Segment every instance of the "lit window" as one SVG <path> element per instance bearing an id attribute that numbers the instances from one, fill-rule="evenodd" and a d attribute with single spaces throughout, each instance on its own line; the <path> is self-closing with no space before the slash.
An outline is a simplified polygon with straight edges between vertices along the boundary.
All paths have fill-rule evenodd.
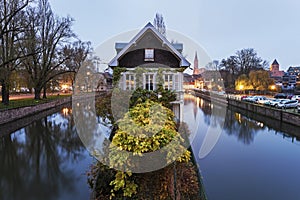
<path id="1" fill-rule="evenodd" d="M 132 74 L 126 74 L 126 90 L 134 90 L 135 88 L 134 75 Z"/>
<path id="2" fill-rule="evenodd" d="M 165 74 L 164 77 L 164 89 L 168 90 L 172 90 L 173 88 L 173 75 L 171 74 Z"/>
<path id="3" fill-rule="evenodd" d="M 148 61 L 154 61 L 154 49 L 145 49 L 145 59 L 143 60 Z"/>

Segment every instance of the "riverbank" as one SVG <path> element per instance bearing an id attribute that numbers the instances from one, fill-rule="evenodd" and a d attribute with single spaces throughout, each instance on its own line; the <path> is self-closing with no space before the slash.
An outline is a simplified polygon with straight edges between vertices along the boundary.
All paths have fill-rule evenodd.
<path id="1" fill-rule="evenodd" d="M 34 115 L 43 111 L 49 110 L 49 109 L 57 107 L 71 102 L 72 101 L 72 97 L 63 97 L 65 98 L 61 98 L 48 102 L 35 105 L 17 108 L 12 109 L 2 110 L 0 112 L 0 125 L 15 121 L 16 120 L 29 116 Z"/>
<path id="2" fill-rule="evenodd" d="M 283 109 L 279 109 L 251 103 L 239 100 L 240 99 L 230 98 L 228 95 L 226 96 L 216 94 L 207 92 L 202 92 L 197 90 L 193 90 L 193 94 L 196 96 L 204 99 L 210 101 L 217 103 L 221 103 L 226 104 L 230 106 L 234 106 L 254 113 L 258 114 L 262 116 L 271 118 L 277 120 L 277 121 L 287 123 L 298 126 L 300 125 L 300 116 L 298 113 L 294 112 L 288 112 L 287 110 Z"/>

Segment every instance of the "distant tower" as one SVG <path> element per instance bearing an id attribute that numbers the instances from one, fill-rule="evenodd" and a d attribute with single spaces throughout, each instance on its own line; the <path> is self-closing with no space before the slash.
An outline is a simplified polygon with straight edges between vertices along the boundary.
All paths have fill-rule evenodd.
<path id="1" fill-rule="evenodd" d="M 276 59 L 275 59 L 270 67 L 270 71 L 272 72 L 276 72 L 279 71 L 279 64 Z"/>
<path id="2" fill-rule="evenodd" d="M 199 71 L 198 63 L 197 52 L 195 52 L 194 64 L 193 75 L 195 75 L 200 74 L 200 69 Z"/>

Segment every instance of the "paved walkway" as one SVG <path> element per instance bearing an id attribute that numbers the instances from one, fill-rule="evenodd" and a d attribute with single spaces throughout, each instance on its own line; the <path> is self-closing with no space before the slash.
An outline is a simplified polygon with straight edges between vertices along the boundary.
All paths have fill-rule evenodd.
<path id="1" fill-rule="evenodd" d="M 10 95 L 10 98 L 8 99 L 12 100 L 23 99 L 28 99 L 32 98 L 32 99 L 34 98 L 34 94 L 18 94 L 16 95 Z M 57 94 L 62 95 L 68 95 L 71 93 L 47 93 L 47 96 L 50 96 L 59 95 Z M 0 101 L 2 101 L 2 97 L 0 95 Z"/>

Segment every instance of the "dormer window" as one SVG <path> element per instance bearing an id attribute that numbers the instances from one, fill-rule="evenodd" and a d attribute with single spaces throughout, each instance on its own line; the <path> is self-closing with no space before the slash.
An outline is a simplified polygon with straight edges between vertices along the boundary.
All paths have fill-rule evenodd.
<path id="1" fill-rule="evenodd" d="M 147 61 L 154 61 L 154 49 L 148 49 L 150 48 L 146 49 L 145 50 L 145 56 L 144 60 Z"/>

